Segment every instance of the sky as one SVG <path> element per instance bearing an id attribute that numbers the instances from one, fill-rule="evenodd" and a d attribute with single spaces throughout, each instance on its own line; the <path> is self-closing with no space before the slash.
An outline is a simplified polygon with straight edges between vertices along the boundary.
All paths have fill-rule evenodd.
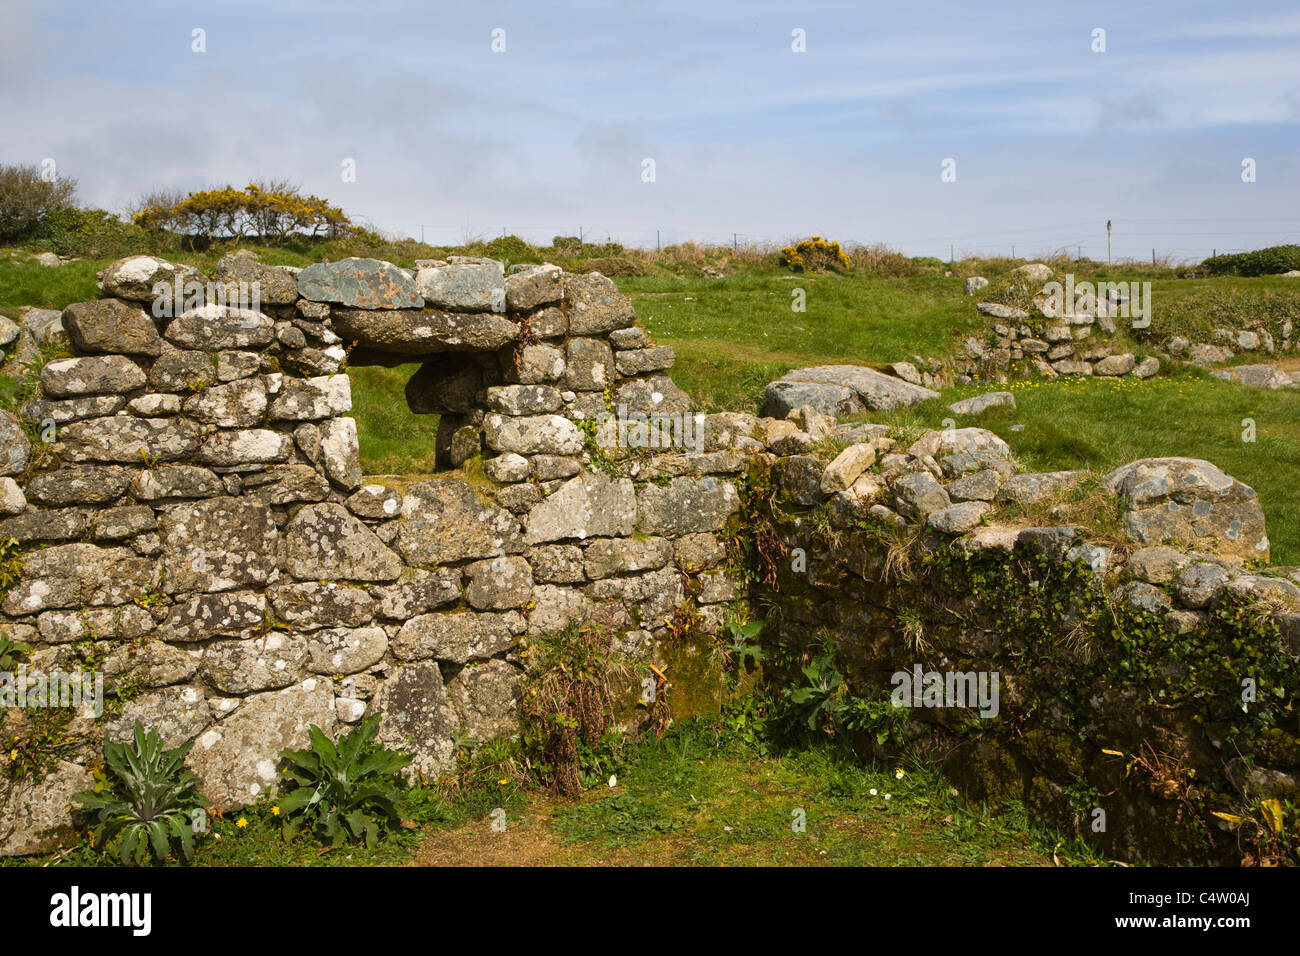
<path id="1" fill-rule="evenodd" d="M 153 189 L 193 189 L 285 177 L 378 230 L 444 244 L 511 233 L 541 244 L 560 234 L 648 247 L 680 241 L 781 243 L 810 235 L 893 247 L 913 255 L 1046 254 L 1065 250 L 1103 259 L 1111 219 L 1115 258 L 1192 258 L 1300 240 L 1300 5 L 1293 2 L 879 2 L 473 2 L 149 2 L 0 0 L 0 163 L 55 163 L 59 174 L 77 178 L 83 203 L 118 211 Z"/>

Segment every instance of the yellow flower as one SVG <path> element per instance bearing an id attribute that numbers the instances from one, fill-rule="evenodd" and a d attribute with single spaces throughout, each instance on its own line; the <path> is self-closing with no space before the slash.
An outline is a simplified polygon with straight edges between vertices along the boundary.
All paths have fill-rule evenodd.
<path id="1" fill-rule="evenodd" d="M 277 806 L 273 806 L 271 810 L 272 814 L 276 816 L 279 816 L 281 812 L 280 808 Z"/>
<path id="2" fill-rule="evenodd" d="M 16 748 L 11 750 L 10 755 L 10 760 L 16 760 L 18 757 L 18 751 Z"/>
<path id="3" fill-rule="evenodd" d="M 508 783 L 507 779 L 503 778 L 504 779 L 499 780 L 499 785 L 504 786 Z"/>
<path id="4" fill-rule="evenodd" d="M 239 828 L 245 828 L 249 825 L 247 819 L 241 816 L 236 822 L 236 826 Z"/>

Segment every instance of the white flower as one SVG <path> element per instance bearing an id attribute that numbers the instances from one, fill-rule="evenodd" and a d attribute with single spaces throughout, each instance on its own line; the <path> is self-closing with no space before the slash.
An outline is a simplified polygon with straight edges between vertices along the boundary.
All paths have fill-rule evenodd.
<path id="1" fill-rule="evenodd" d="M 617 779 L 615 775 L 611 775 L 608 781 L 608 785 L 611 789 L 617 787 Z"/>
<path id="2" fill-rule="evenodd" d="M 892 795 L 887 793 L 884 796 L 884 800 L 888 801 L 890 800 Z"/>
<path id="3" fill-rule="evenodd" d="M 876 796 L 878 792 L 876 788 L 871 788 L 869 792 L 871 796 Z"/>

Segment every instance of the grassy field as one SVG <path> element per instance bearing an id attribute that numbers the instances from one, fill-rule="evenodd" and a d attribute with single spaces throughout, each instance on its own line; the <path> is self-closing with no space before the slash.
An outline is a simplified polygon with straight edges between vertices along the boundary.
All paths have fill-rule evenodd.
<path id="1" fill-rule="evenodd" d="M 922 357 L 943 357 L 967 336 L 983 337 L 988 321 L 973 308 L 975 299 L 963 295 L 961 277 L 886 278 L 832 275 L 798 276 L 747 273 L 724 279 L 630 278 L 616 280 L 633 301 L 640 321 L 660 343 L 673 345 L 679 355 L 673 378 L 706 410 L 761 410 L 763 385 L 794 367 L 831 363 L 878 364 Z M 1300 282 L 1278 277 L 1247 279 L 1225 277 L 1210 279 L 1153 279 L 1152 333 L 1163 335 L 1181 334 L 1205 342 L 1215 327 L 1239 328 L 1254 320 L 1266 324 L 1280 342 L 1280 323 L 1289 316 L 1300 331 Z M 804 289 L 806 312 L 792 312 L 792 290 Z M 1235 362 L 1264 360 L 1244 353 Z"/>
<path id="2" fill-rule="evenodd" d="M 679 355 L 673 378 L 706 410 L 760 410 L 763 385 L 794 367 L 834 363 L 865 364 L 911 359 L 913 354 L 938 358 L 948 353 L 963 336 L 983 330 L 983 319 L 962 295 L 960 278 L 924 277 L 892 279 L 831 275 L 797 276 L 747 273 L 724 279 L 630 278 L 617 280 L 620 288 L 632 299 L 639 319 L 658 343 L 672 345 Z M 803 291 L 805 311 L 792 312 L 796 291 Z"/>
<path id="3" fill-rule="evenodd" d="M 689 723 L 672 729 L 663 741 L 645 740 L 616 777 L 616 786 L 591 790 L 576 804 L 533 793 L 507 820 L 505 832 L 493 831 L 488 818 L 429 834 L 412 862 L 430 865 L 693 865 L 716 866 L 815 865 L 842 866 L 1052 866 L 1055 859 L 1064 865 L 1100 862 L 1084 849 L 1029 825 L 1019 808 L 1009 808 L 996 818 L 964 804 L 933 772 L 921 767 L 887 767 L 862 761 L 830 745 L 762 757 L 740 745 L 717 740 L 703 724 Z"/>
<path id="4" fill-rule="evenodd" d="M 795 367 L 832 363 L 873 364 L 943 354 L 957 341 L 984 328 L 956 278 L 877 279 L 836 276 L 783 278 L 749 274 L 723 280 L 646 278 L 618 280 L 656 341 L 676 347 L 678 360 L 672 376 L 705 410 L 736 409 L 761 412 L 763 385 Z M 960 422 L 988 427 L 1005 438 L 1026 467 L 1041 470 L 1089 468 L 1103 472 L 1142 457 L 1173 456 L 1206 458 L 1257 490 L 1266 514 L 1274 564 L 1300 564 L 1300 503 L 1294 490 L 1300 472 L 1300 392 L 1252 389 L 1216 379 L 1197 368 L 1180 368 L 1170 377 L 1151 379 L 1033 379 L 1006 385 L 979 382 L 946 390 L 941 398 L 909 410 L 869 414 L 870 421 L 938 428 L 951 414 L 946 407 L 957 399 L 990 390 L 1010 389 L 1019 408 L 991 410 L 979 419 Z M 1155 279 L 1153 321 L 1208 340 L 1209 328 L 1239 325 L 1255 317 L 1275 326 L 1282 316 L 1294 315 L 1300 328 L 1300 289 L 1291 278 Z M 790 313 L 790 288 L 807 290 L 807 313 Z M 1244 440 L 1249 419 L 1254 422 L 1254 442 Z"/>

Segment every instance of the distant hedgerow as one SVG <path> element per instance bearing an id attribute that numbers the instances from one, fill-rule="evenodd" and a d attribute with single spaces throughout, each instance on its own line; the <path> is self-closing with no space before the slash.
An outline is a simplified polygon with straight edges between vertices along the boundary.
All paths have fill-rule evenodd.
<path id="1" fill-rule="evenodd" d="M 1279 274 L 1300 269 L 1300 245 L 1281 245 L 1242 253 L 1218 255 L 1204 260 L 1203 267 L 1209 275 L 1232 275 L 1248 277 Z"/>

